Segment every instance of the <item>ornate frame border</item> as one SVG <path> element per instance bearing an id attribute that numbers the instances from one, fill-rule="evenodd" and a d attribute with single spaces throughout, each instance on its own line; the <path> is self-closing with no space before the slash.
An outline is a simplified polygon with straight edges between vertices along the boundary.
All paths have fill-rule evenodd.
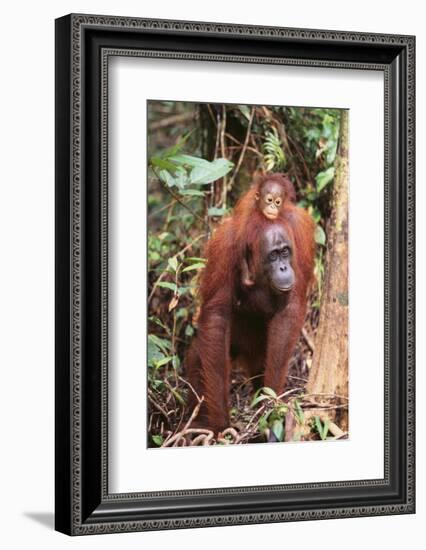
<path id="1" fill-rule="evenodd" d="M 376 515 L 414 512 L 414 195 L 415 72 L 415 37 L 328 31 L 84 15 L 70 15 L 56 21 L 56 198 L 57 266 L 56 440 L 56 529 L 74 535 L 162 529 Z M 107 214 L 108 176 L 107 132 L 108 116 L 108 58 L 116 55 L 208 61 L 225 61 L 378 70 L 384 72 L 385 82 L 385 464 L 385 479 L 340 482 L 149 493 L 107 494 L 107 411 L 108 390 L 107 317 L 108 313 L 107 246 L 108 218 Z M 374 487 L 393 490 L 377 504 L 364 499 L 364 505 L 315 505 L 306 498 L 303 510 L 275 502 L 275 510 L 267 511 L 260 503 L 248 513 L 235 506 L 228 513 L 200 514 L 173 514 L 173 498 L 186 497 L 232 495 L 244 502 L 244 497 L 255 494 L 304 493 L 308 490 L 335 492 L 340 489 L 369 489 L 371 494 Z M 120 47 L 120 36 L 189 36 L 228 37 L 238 41 L 253 40 L 325 45 L 324 59 L 305 56 L 255 55 L 185 51 L 165 49 Z M 100 387 L 88 387 L 85 348 L 90 346 L 84 326 L 88 308 L 86 295 L 89 261 L 87 232 L 93 231 L 92 218 L 99 224 L 100 249 L 98 258 L 100 311 L 98 317 L 100 366 L 96 372 Z M 91 93 L 88 71 L 96 65 L 100 84 L 99 117 L 92 125 L 92 130 L 99 139 L 99 169 L 94 168 L 99 184 L 99 213 L 88 218 L 85 197 L 88 176 L 86 148 L 91 146 L 84 125 L 89 126 Z M 85 438 L 88 413 L 95 417 L 99 448 L 94 451 Z M 169 497 L 167 512 L 154 516 L 139 503 Z M 94 36 L 105 30 L 113 31 L 119 39 L 91 47 L 88 32 Z M 400 460 L 400 472 L 392 471 L 394 449 L 391 444 L 395 439 L 404 444 L 406 453 Z M 381 61 L 376 63 L 367 57 L 358 61 L 355 49 L 361 45 L 372 48 Z M 405 414 L 401 425 L 397 427 L 389 407 L 397 398 Z M 85 408 L 91 391 L 101 390 L 97 410 Z M 333 49 L 343 46 L 349 54 L 347 59 L 334 59 Z M 392 302 L 391 289 L 399 287 L 399 305 Z M 392 345 L 391 333 L 400 339 L 397 346 Z M 396 120 L 395 113 L 404 119 L 401 106 L 406 108 L 405 120 Z M 391 386 L 397 379 L 403 390 Z M 397 367 L 391 370 L 392 357 Z"/>

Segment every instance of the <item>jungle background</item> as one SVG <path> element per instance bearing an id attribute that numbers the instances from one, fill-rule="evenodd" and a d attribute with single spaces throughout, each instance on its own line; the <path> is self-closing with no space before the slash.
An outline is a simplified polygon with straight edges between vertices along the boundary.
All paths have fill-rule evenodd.
<path id="1" fill-rule="evenodd" d="M 348 352 L 347 348 L 348 282 L 348 111 L 328 108 L 260 106 L 163 101 L 148 101 L 148 368 L 148 447 L 243 444 L 269 440 L 284 441 L 343 439 L 348 438 Z M 230 427 L 219 436 L 191 425 L 199 410 L 186 410 L 187 395 L 192 389 L 186 380 L 183 366 L 185 353 L 196 331 L 198 278 L 205 265 L 203 247 L 215 228 L 232 210 L 238 199 L 249 187 L 255 175 L 269 172 L 286 172 L 294 183 L 298 204 L 309 211 L 316 223 L 317 252 L 315 266 L 315 281 L 310 294 L 305 324 L 290 364 L 287 387 L 281 396 L 268 387 L 254 393 L 249 379 L 242 372 L 234 371 L 232 377 Z"/>

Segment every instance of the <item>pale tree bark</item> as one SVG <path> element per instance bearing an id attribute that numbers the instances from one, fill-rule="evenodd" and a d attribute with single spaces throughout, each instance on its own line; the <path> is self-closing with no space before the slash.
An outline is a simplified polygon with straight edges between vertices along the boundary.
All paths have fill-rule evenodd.
<path id="1" fill-rule="evenodd" d="M 321 302 L 320 317 L 319 324 L 315 340 L 315 351 L 306 390 L 308 394 L 318 394 L 313 398 L 315 402 L 330 403 L 328 394 L 348 397 L 348 111 L 342 110 L 341 115 L 339 145 L 335 164 L 336 168 L 332 198 L 332 212 L 327 229 L 327 248 L 325 258 L 325 277 Z M 347 408 L 339 408 L 320 415 L 322 418 L 327 417 L 336 423 L 344 432 L 348 431 L 348 417 Z M 346 400 L 334 399 L 333 404 L 344 404 Z"/>

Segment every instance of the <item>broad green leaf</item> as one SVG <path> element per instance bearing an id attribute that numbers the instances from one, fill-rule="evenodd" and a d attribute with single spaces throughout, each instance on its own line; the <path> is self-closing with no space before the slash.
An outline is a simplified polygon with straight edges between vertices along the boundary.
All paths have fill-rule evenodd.
<path id="1" fill-rule="evenodd" d="M 277 414 L 282 417 L 288 412 L 288 406 L 283 404 L 279 406 L 277 410 Z"/>
<path id="2" fill-rule="evenodd" d="M 317 191 L 318 193 L 322 191 L 333 179 L 334 178 L 335 170 L 334 166 L 331 166 L 331 167 L 324 171 L 318 173 L 315 178 L 316 179 L 316 183 Z"/>
<path id="3" fill-rule="evenodd" d="M 178 295 L 181 296 L 191 291 L 191 286 L 180 286 L 178 290 Z"/>
<path id="4" fill-rule="evenodd" d="M 319 416 L 315 416 L 315 426 L 319 435 L 322 440 L 324 440 L 328 431 L 328 427 L 327 420 L 323 427 L 320 417 L 319 419 Z M 325 432 L 325 436 L 324 434 Z"/>
<path id="5" fill-rule="evenodd" d="M 224 158 L 220 158 L 204 165 L 197 166 L 193 168 L 190 174 L 190 180 L 192 184 L 207 184 L 212 182 L 226 175 L 232 168 L 234 166 L 233 163 Z"/>
<path id="6" fill-rule="evenodd" d="M 176 184 L 175 178 L 166 170 L 160 170 L 158 174 L 161 181 L 162 181 L 169 187 L 174 187 Z"/>
<path id="7" fill-rule="evenodd" d="M 160 282 L 156 284 L 159 287 L 168 289 L 176 293 L 178 289 L 177 290 L 177 286 L 175 283 L 165 282 Z"/>
<path id="8" fill-rule="evenodd" d="M 247 120 L 250 120 L 250 110 L 248 106 L 246 105 L 238 105 L 237 107 L 238 109 L 243 115 Z"/>
<path id="9" fill-rule="evenodd" d="M 310 210 L 312 210 L 311 214 L 314 220 L 318 225 L 321 220 L 321 212 L 317 209 L 319 208 L 314 207 Z"/>
<path id="10" fill-rule="evenodd" d="M 250 407 L 253 407 L 258 404 L 258 403 L 267 399 L 269 399 L 269 397 L 265 395 L 260 395 L 258 396 L 253 398 L 252 403 L 251 401 Z"/>
<path id="11" fill-rule="evenodd" d="M 172 358 L 172 364 L 175 370 L 178 370 L 180 366 L 180 360 L 178 356 L 176 355 L 175 354 Z"/>
<path id="12" fill-rule="evenodd" d="M 160 447 L 163 443 L 163 437 L 160 435 L 152 435 L 152 439 L 155 444 Z"/>
<path id="13" fill-rule="evenodd" d="M 208 216 L 213 217 L 218 216 L 216 217 L 220 217 L 223 216 L 226 212 L 226 208 L 222 208 L 212 207 L 208 209 Z"/>
<path id="14" fill-rule="evenodd" d="M 191 196 L 204 197 L 204 192 L 200 190 L 196 189 L 182 189 L 180 192 L 181 195 L 186 196 Z"/>
<path id="15" fill-rule="evenodd" d="M 166 171 L 173 172 L 176 170 L 176 165 L 171 162 L 168 160 L 157 157 L 151 157 L 150 161 L 149 162 L 154 166 Z"/>
<path id="16" fill-rule="evenodd" d="M 271 388 L 267 387 L 263 387 L 262 390 L 262 391 L 264 394 L 274 398 L 277 398 L 277 395 L 275 391 Z"/>
<path id="17" fill-rule="evenodd" d="M 193 168 L 196 167 L 202 167 L 210 165 L 210 162 L 205 159 L 183 154 L 181 154 L 168 158 L 172 161 L 179 165 L 184 166 L 189 166 Z"/>
<path id="18" fill-rule="evenodd" d="M 169 187 L 176 187 L 180 190 L 183 190 L 186 185 L 187 185 L 189 181 L 188 176 L 184 168 L 177 166 L 173 165 L 175 172 L 173 176 L 168 170 L 162 169 L 159 171 L 158 175 L 161 181 L 162 181 Z"/>
<path id="19" fill-rule="evenodd" d="M 315 231 L 315 239 L 316 243 L 321 245 L 324 246 L 325 246 L 326 242 L 326 235 L 324 230 L 321 225 L 317 225 Z"/>
<path id="20" fill-rule="evenodd" d="M 161 360 L 165 357 L 163 353 L 159 349 L 157 345 L 153 342 L 148 339 L 148 348 L 147 352 L 148 358 L 148 366 L 153 367 L 155 366 L 157 362 Z"/>
<path id="21" fill-rule="evenodd" d="M 167 353 L 167 351 L 171 349 L 171 343 L 167 340 L 159 337 L 153 334 L 149 334 L 148 337 L 148 346 L 151 342 L 153 344 L 162 351 L 166 353 Z"/>
<path id="22" fill-rule="evenodd" d="M 154 316 L 150 316 L 149 319 L 149 321 L 154 323 L 162 328 L 167 332 L 169 331 L 169 329 L 158 317 Z"/>
<path id="23" fill-rule="evenodd" d="M 181 192 L 184 188 L 188 183 L 189 181 L 187 173 L 185 169 L 181 167 L 178 167 L 174 178 L 175 180 L 175 184 Z"/>
<path id="24" fill-rule="evenodd" d="M 187 267 L 182 270 L 182 273 L 185 272 L 193 270 L 197 270 L 205 267 L 205 264 L 200 262 L 201 263 L 195 263 Z"/>
<path id="25" fill-rule="evenodd" d="M 194 327 L 193 329 L 192 325 L 188 324 L 185 329 L 185 336 L 189 337 L 189 338 L 193 336 L 194 332 Z"/>
<path id="26" fill-rule="evenodd" d="M 207 262 L 206 258 L 196 257 L 189 257 L 185 259 L 185 261 L 190 262 L 196 262 L 196 263 L 200 262 L 207 263 Z"/>
<path id="27" fill-rule="evenodd" d="M 272 424 L 271 429 L 273 432 L 278 441 L 283 441 L 284 437 L 284 429 L 283 422 L 279 420 L 275 420 Z"/>
<path id="28" fill-rule="evenodd" d="M 295 399 L 294 402 L 294 409 L 295 415 L 297 419 L 300 424 L 303 424 L 304 420 L 304 412 L 298 399 Z"/>
<path id="29" fill-rule="evenodd" d="M 176 313 L 176 317 L 177 319 L 181 318 L 185 318 L 188 316 L 188 312 L 187 308 L 183 307 L 182 307 L 178 309 Z"/>
<path id="30" fill-rule="evenodd" d="M 266 420 L 264 416 L 262 416 L 259 420 L 258 425 L 259 431 L 262 433 L 264 433 L 268 426 L 267 420 Z"/>
<path id="31" fill-rule="evenodd" d="M 176 272 L 176 271 L 178 267 L 178 262 L 176 257 L 174 256 L 168 259 L 168 265 L 172 271 Z"/>
<path id="32" fill-rule="evenodd" d="M 155 362 L 155 366 L 156 368 L 160 368 L 160 367 L 165 365 L 171 361 L 172 359 L 172 357 L 164 357 L 164 358 L 160 360 Z"/>

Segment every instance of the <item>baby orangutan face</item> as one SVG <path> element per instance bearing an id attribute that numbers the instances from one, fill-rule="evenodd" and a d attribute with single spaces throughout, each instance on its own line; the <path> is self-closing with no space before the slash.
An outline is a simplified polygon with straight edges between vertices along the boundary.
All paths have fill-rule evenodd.
<path id="1" fill-rule="evenodd" d="M 279 183 L 272 181 L 265 181 L 256 194 L 256 199 L 259 209 L 265 217 L 271 220 L 275 220 L 278 216 L 285 199 L 285 191 Z"/>

